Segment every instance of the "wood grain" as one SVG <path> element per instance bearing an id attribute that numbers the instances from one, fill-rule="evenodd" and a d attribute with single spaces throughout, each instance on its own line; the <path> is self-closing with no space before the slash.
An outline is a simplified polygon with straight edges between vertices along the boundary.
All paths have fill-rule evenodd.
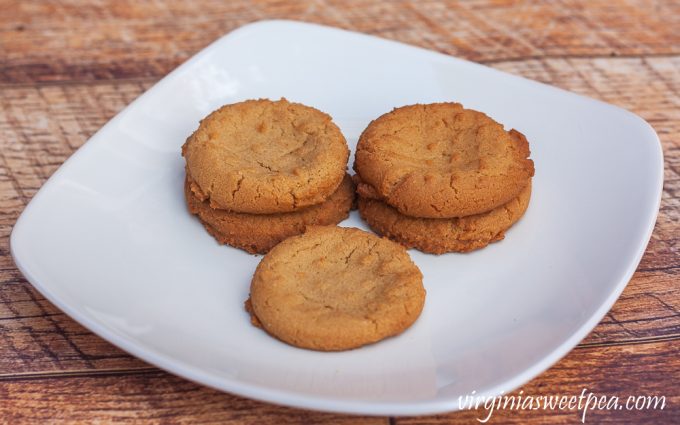
<path id="1" fill-rule="evenodd" d="M 680 3 L 671 1 L 582 1 L 526 2 L 505 0 L 443 1 L 290 1 L 112 2 L 0 1 L 0 423 L 47 422 L 137 421 L 165 423 L 226 422 L 298 423 L 303 422 L 353 422 L 355 418 L 281 408 L 212 391 L 165 374 L 92 335 L 45 300 L 23 278 L 10 259 L 8 240 L 14 221 L 45 180 L 104 123 L 166 73 L 220 35 L 244 23 L 260 19 L 291 18 L 362 31 L 487 63 L 499 69 L 551 84 L 628 108 L 650 122 L 661 137 L 665 158 L 665 182 L 660 213 L 650 244 L 634 277 L 613 308 L 588 337 L 561 362 L 522 388 L 527 394 L 578 393 L 584 388 L 613 394 L 664 393 L 672 402 L 664 412 L 596 412 L 589 423 L 678 423 L 680 354 L 680 67 Z M 505 412 L 494 416 L 495 423 L 577 423 L 576 413 Z M 476 423 L 477 412 L 391 421 L 407 423 Z M 370 422 L 386 423 L 387 418 L 362 418 Z"/>
<path id="2" fill-rule="evenodd" d="M 670 424 L 680 422 L 680 393 L 674 388 L 669 387 L 668 382 L 677 382 L 680 378 L 680 341 L 665 341 L 628 346 L 579 348 L 574 350 L 547 372 L 511 394 L 518 395 L 520 390 L 526 396 L 579 395 L 584 389 L 598 396 L 617 396 L 624 402 L 629 395 L 666 396 L 666 407 L 662 410 L 643 410 L 639 411 L 617 410 L 594 410 L 586 412 L 586 423 L 599 424 Z M 556 409 L 544 411 L 528 410 L 500 410 L 492 413 L 492 419 L 487 423 L 500 424 L 522 424 L 534 422 L 544 424 L 570 424 L 581 423 L 582 412 L 574 410 L 561 411 Z M 450 414 L 412 418 L 397 418 L 396 423 L 400 425 L 431 425 L 480 423 L 475 419 L 487 417 L 488 412 L 483 408 L 476 410 L 469 410 Z"/>
<path id="3" fill-rule="evenodd" d="M 4 60 L 0 64 L 0 82 L 11 83 L 22 82 L 160 77 L 220 36 L 243 24 L 263 19 L 293 19 L 324 24 L 377 35 L 477 61 L 520 60 L 539 57 L 592 56 L 677 55 L 680 50 L 680 3 L 672 1 L 558 1 L 542 2 L 502 0 L 448 1 L 420 1 L 320 0 L 304 2 L 269 0 L 245 1 L 158 2 L 110 1 L 88 2 L 72 1 L 46 2 L 17 0 L 2 2 L 0 17 L 0 44 Z"/>
<path id="4" fill-rule="evenodd" d="M 155 423 L 386 423 L 386 418 L 363 418 L 313 413 L 296 409 L 284 408 L 220 393 L 153 369 L 139 373 L 114 373 L 58 375 L 54 376 L 35 375 L 0 381 L 0 417 L 11 423 L 29 423 L 44 422 L 57 423 L 107 421 L 141 421 Z M 626 347 L 593 347 L 574 350 L 553 368 L 522 388 L 523 395 L 578 395 L 585 389 L 597 395 L 617 396 L 624 401 L 630 395 L 665 396 L 666 404 L 663 410 L 621 411 L 591 411 L 587 413 L 587 423 L 640 424 L 676 423 L 680 418 L 680 395 L 666 384 L 680 380 L 680 344 L 676 341 L 663 341 Z M 582 411 L 525 411 L 507 410 L 494 412 L 491 423 L 522 424 L 533 421 L 548 424 L 579 423 Z M 398 418 L 392 422 L 407 425 L 478 423 L 475 418 L 483 418 L 489 413 L 480 409 L 443 415 L 408 418 Z"/>
<path id="5" fill-rule="evenodd" d="M 69 376 L 58 379 L 53 377 L 16 380 L 0 383 L 0 422 L 11 424 L 24 423 L 109 423 L 206 424 L 211 423 L 218 424 L 363 424 L 388 425 L 388 418 L 358 417 L 323 413 L 286 408 L 233 396 L 203 387 L 165 373 L 155 370 L 146 373 L 87 376 Z"/>

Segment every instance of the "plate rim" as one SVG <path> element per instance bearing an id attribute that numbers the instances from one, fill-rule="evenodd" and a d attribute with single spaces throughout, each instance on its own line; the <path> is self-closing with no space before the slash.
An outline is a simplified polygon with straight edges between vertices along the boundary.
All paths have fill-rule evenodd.
<path id="1" fill-rule="evenodd" d="M 638 251 L 634 259 L 623 272 L 614 288 L 606 299 L 586 321 L 557 347 L 521 373 L 477 395 L 483 397 L 491 397 L 517 389 L 548 369 L 573 349 L 601 320 L 611 308 L 629 282 L 645 252 L 655 226 L 662 197 L 664 177 L 664 162 L 662 146 L 658 135 L 651 125 L 637 115 L 618 106 L 476 63 L 416 46 L 361 33 L 328 26 L 300 21 L 274 19 L 257 21 L 243 25 L 216 39 L 158 81 L 119 112 L 98 130 L 59 167 L 38 190 L 21 213 L 14 225 L 9 238 L 10 252 L 16 266 L 29 283 L 49 301 L 81 325 L 109 343 L 142 360 L 167 372 L 193 382 L 235 395 L 275 404 L 318 411 L 377 416 L 406 416 L 452 412 L 460 410 L 458 399 L 453 397 L 442 400 L 391 401 L 387 402 L 352 399 L 338 399 L 334 397 L 305 394 L 271 388 L 266 385 L 247 383 L 234 378 L 215 378 L 209 373 L 151 348 L 145 348 L 81 313 L 52 292 L 49 284 L 39 281 L 22 260 L 23 253 L 22 230 L 31 216 L 37 202 L 52 186 L 64 170 L 81 155 L 106 128 L 119 120 L 129 112 L 131 106 L 157 88 L 167 84 L 226 40 L 232 41 L 251 32 L 268 27 L 284 26 L 288 29 L 294 27 L 337 32 L 374 39 L 391 45 L 418 51 L 480 67 L 527 81 L 614 108 L 629 115 L 646 128 L 655 139 L 653 150 L 657 158 L 657 165 L 655 169 L 656 201 L 648 206 L 644 213 L 647 224 L 645 235 L 638 245 Z"/>

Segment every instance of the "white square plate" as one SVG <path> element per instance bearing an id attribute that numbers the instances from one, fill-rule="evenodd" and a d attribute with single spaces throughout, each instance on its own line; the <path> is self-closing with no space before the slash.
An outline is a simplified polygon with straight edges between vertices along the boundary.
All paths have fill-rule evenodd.
<path id="1" fill-rule="evenodd" d="M 315 25 L 283 21 L 269 21 L 248 25 L 216 41 L 154 86 L 103 127 L 52 176 L 23 212 L 11 235 L 12 255 L 23 274 L 45 297 L 84 326 L 114 344 L 152 364 L 196 382 L 244 396 L 299 407 L 343 412 L 398 415 L 456 411 L 460 394 L 492 395 L 512 390 L 545 370 L 577 344 L 609 310 L 638 265 L 655 222 L 662 185 L 662 153 L 657 135 L 644 120 L 620 108 L 448 56 L 368 36 Z M 528 136 L 537 170 L 531 204 L 524 218 L 509 231 L 505 240 L 475 253 L 434 256 L 410 251 L 424 275 L 427 297 L 424 312 L 414 326 L 401 335 L 357 350 L 335 353 L 313 352 L 285 345 L 251 325 L 243 306 L 253 271 L 261 258 L 216 243 L 186 211 L 182 188 L 184 173 L 180 147 L 202 117 L 223 104 L 251 98 L 283 97 L 319 108 L 333 116 L 353 148 L 361 131 L 371 120 L 398 105 L 454 100 L 481 111 Z M 364 227 L 355 211 L 342 225 Z"/>

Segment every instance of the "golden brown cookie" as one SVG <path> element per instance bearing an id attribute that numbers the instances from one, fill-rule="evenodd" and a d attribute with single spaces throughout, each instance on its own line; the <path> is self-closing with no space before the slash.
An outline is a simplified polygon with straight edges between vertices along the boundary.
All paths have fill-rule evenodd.
<path id="1" fill-rule="evenodd" d="M 363 132 L 358 143 L 354 167 L 363 180 L 374 188 L 384 201 L 396 208 L 403 214 L 414 217 L 439 218 L 459 217 L 485 212 L 502 205 L 517 197 L 527 184 L 534 171 L 527 140 L 523 135 L 515 130 L 505 131 L 502 125 L 480 112 L 467 109 L 456 103 L 436 103 L 397 108 L 373 121 Z"/>
<path id="2" fill-rule="evenodd" d="M 193 183 L 192 191 L 203 200 L 208 200 L 212 208 L 258 214 L 288 212 L 321 203 L 337 189 L 345 173 L 349 152 L 345 139 L 329 115 L 307 106 L 282 99 L 278 101 L 262 99 L 246 101 L 223 106 L 203 119 L 199 127 L 187 140 L 181 151 L 186 160 L 186 167 Z"/>
<path id="3" fill-rule="evenodd" d="M 310 227 L 304 234 L 286 239 L 266 254 L 256 269 L 251 285 L 250 299 L 246 306 L 254 316 L 252 320 L 270 334 L 294 346 L 323 351 L 334 351 L 355 348 L 401 333 L 417 319 L 423 308 L 425 293 L 422 283 L 422 275 L 403 247 L 388 240 L 358 229 L 334 227 Z"/>
<path id="4" fill-rule="evenodd" d="M 416 218 L 407 216 L 400 213 L 394 208 L 379 200 L 371 198 L 371 193 L 366 191 L 366 185 L 359 193 L 358 206 L 360 214 L 373 230 L 398 242 L 409 248 L 415 248 L 424 252 L 435 254 L 441 254 L 449 252 L 466 252 L 485 247 L 490 243 L 504 239 L 504 232 L 522 217 L 528 206 L 531 194 L 531 181 L 516 198 L 503 205 L 485 213 L 457 218 Z M 362 193 L 366 194 L 370 197 L 363 197 Z"/>
<path id="5" fill-rule="evenodd" d="M 259 214 L 238 213 L 211 208 L 207 201 L 202 201 L 196 197 L 190 189 L 191 185 L 188 176 L 185 182 L 185 195 L 190 212 L 198 216 L 206 229 L 218 242 L 240 248 L 250 253 L 266 253 L 274 246 L 288 237 L 303 233 L 307 225 L 329 225 L 336 224 L 348 217 L 351 208 L 354 200 L 354 186 L 350 177 L 346 175 L 339 187 L 325 202 L 289 213 Z"/>

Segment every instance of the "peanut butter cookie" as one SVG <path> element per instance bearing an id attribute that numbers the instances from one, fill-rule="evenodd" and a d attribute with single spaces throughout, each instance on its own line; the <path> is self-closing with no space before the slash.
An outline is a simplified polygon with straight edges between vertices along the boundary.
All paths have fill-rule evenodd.
<path id="1" fill-rule="evenodd" d="M 250 300 L 245 304 L 253 316 L 253 322 L 277 338 L 294 346 L 323 351 L 332 351 L 356 348 L 401 333 L 417 319 L 423 308 L 425 296 L 421 273 L 402 246 L 359 229 L 338 227 L 311 227 L 304 234 L 287 239 L 276 246 L 263 258 L 256 270 L 251 285 Z"/>
<path id="2" fill-rule="evenodd" d="M 354 186 L 350 177 L 346 175 L 338 189 L 324 202 L 299 210 L 287 213 L 259 214 L 238 213 L 225 210 L 211 208 L 207 200 L 202 201 L 192 193 L 189 177 L 185 181 L 185 195 L 190 212 L 198 216 L 206 229 L 218 242 L 240 248 L 250 253 L 266 253 L 274 246 L 288 237 L 303 233 L 307 225 L 327 225 L 336 224 L 348 217 L 351 208 L 354 200 Z"/>
<path id="3" fill-rule="evenodd" d="M 212 208 L 246 213 L 265 214 L 293 211 L 323 202 L 337 189 L 345 174 L 349 151 L 344 137 L 329 115 L 307 106 L 282 99 L 278 101 L 259 99 L 222 106 L 202 120 L 199 127 L 187 140 L 182 149 L 182 153 L 186 160 L 186 168 L 192 182 L 192 191 L 202 200 L 207 200 Z"/>
<path id="4" fill-rule="evenodd" d="M 374 231 L 402 244 L 409 248 L 415 248 L 421 251 L 434 254 L 441 254 L 449 252 L 466 252 L 485 247 L 489 244 L 503 239 L 506 230 L 522 217 L 528 206 L 531 194 L 531 181 L 521 192 L 518 197 L 501 206 L 484 213 L 456 218 L 417 218 L 403 215 L 394 208 L 372 196 L 370 191 L 364 184 L 359 192 L 358 206 L 360 214 Z"/>
<path id="5" fill-rule="evenodd" d="M 528 142 L 522 134 L 515 130 L 505 131 L 503 126 L 481 112 L 465 109 L 459 103 L 436 103 L 424 105 L 412 105 L 395 109 L 371 122 L 362 134 L 358 143 L 354 167 L 363 180 L 377 191 L 383 201 L 394 207 L 402 214 L 414 217 L 437 218 L 459 217 L 482 213 L 505 204 L 518 196 L 534 173 L 533 161 L 528 158 L 530 154 Z"/>

